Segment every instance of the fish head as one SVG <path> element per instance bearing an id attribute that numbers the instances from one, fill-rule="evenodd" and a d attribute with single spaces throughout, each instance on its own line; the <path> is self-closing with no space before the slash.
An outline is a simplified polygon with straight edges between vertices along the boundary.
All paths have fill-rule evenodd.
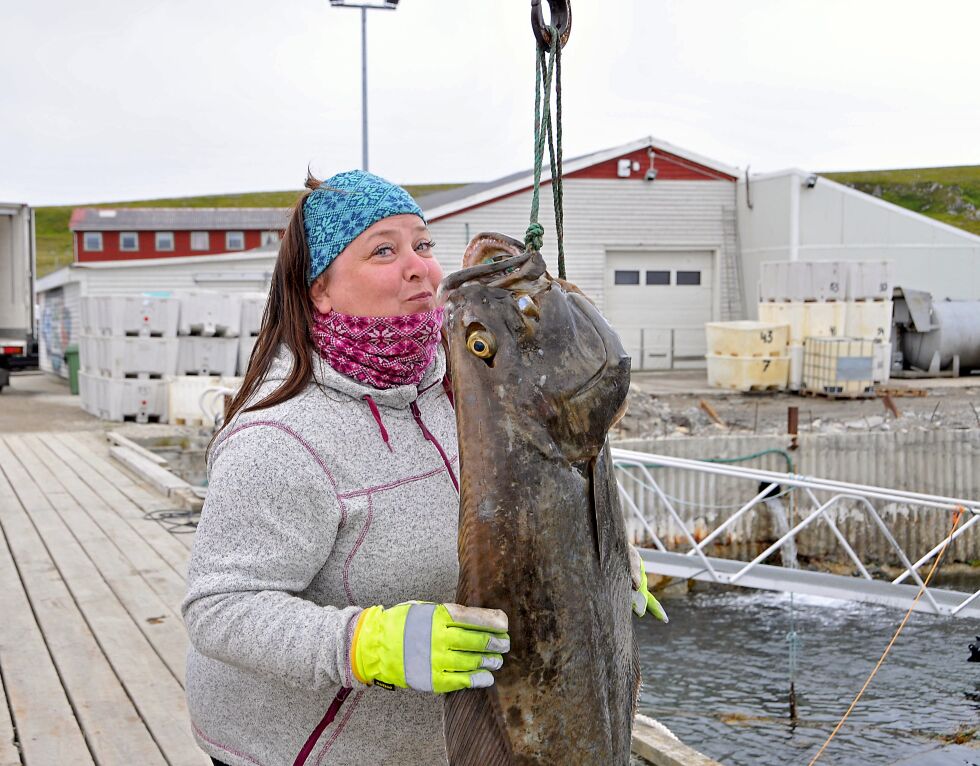
<path id="1" fill-rule="evenodd" d="M 476 236 L 465 251 L 463 269 L 446 276 L 439 289 L 445 305 L 445 328 L 449 343 L 449 356 L 461 435 L 467 430 L 466 418 L 489 419 L 512 425 L 511 439 L 526 439 L 547 456 L 559 453 L 572 462 L 594 458 L 603 446 L 609 429 L 624 412 L 629 382 L 630 359 L 615 332 L 585 295 L 569 283 L 549 276 L 540 252 L 526 252 L 522 243 L 504 235 L 487 233 Z"/>

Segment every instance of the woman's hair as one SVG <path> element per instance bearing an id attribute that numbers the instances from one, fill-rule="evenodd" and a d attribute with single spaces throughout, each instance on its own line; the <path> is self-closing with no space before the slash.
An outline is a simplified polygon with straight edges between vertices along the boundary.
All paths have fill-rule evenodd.
<path id="1" fill-rule="evenodd" d="M 308 190 L 297 202 L 293 209 L 281 243 L 272 278 L 269 297 L 264 310 L 259 333 L 246 370 L 242 386 L 232 400 L 225 417 L 225 426 L 241 411 L 250 411 L 268 408 L 294 397 L 304 389 L 312 377 L 311 353 L 313 348 L 310 332 L 313 308 L 307 280 L 310 268 L 310 257 L 306 239 L 303 216 L 303 203 L 312 191 L 320 186 L 320 182 L 308 173 L 305 185 Z M 293 367 L 285 382 L 259 401 L 245 407 L 265 378 L 282 343 L 288 348 L 293 357 Z"/>

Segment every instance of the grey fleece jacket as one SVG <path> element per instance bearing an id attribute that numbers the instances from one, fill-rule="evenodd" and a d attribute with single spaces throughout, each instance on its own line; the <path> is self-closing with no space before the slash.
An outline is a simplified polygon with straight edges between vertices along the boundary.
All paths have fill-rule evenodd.
<path id="1" fill-rule="evenodd" d="M 302 394 L 272 408 L 238 415 L 222 432 L 210 454 L 208 495 L 194 542 L 183 613 L 191 644 L 187 667 L 187 694 L 194 735 L 206 753 L 232 766 L 290 766 L 329 710 L 334 712 L 309 754 L 305 766 L 329 764 L 445 764 L 442 698 L 430 694 L 363 686 L 352 677 L 349 655 L 352 630 L 362 609 L 377 604 L 388 606 L 408 600 L 453 601 L 457 579 L 458 459 L 454 412 L 444 388 L 445 361 L 441 351 L 420 385 L 377 390 L 343 377 L 314 355 L 315 379 Z M 257 395 L 261 397 L 280 385 L 290 370 L 293 358 L 283 349 Z"/>

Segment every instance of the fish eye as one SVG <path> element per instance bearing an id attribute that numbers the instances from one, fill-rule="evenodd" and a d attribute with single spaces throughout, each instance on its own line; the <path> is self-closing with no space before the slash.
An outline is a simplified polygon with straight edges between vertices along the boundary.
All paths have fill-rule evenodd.
<path id="1" fill-rule="evenodd" d="M 492 335 L 485 331 L 481 330 L 475 330 L 470 333 L 467 338 L 467 349 L 476 356 L 481 359 L 487 360 L 493 357 L 496 352 L 496 344 Z"/>

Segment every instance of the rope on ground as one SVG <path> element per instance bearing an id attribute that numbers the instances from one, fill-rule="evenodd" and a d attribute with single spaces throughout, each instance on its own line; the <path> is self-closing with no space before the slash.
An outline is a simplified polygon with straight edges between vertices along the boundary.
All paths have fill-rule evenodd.
<path id="1" fill-rule="evenodd" d="M 144 512 L 144 518 L 159 523 L 172 534 L 192 534 L 196 531 L 200 517 L 200 511 L 196 511 L 177 509 L 162 509 Z"/>
<path id="2" fill-rule="evenodd" d="M 841 719 L 808 765 L 812 766 L 817 762 L 852 712 L 875 676 L 881 667 L 895 642 L 907 623 L 919 600 L 924 593 L 946 552 L 965 509 L 961 507 L 957 507 L 950 532 L 932 566 L 910 607 L 871 673 Z"/>

